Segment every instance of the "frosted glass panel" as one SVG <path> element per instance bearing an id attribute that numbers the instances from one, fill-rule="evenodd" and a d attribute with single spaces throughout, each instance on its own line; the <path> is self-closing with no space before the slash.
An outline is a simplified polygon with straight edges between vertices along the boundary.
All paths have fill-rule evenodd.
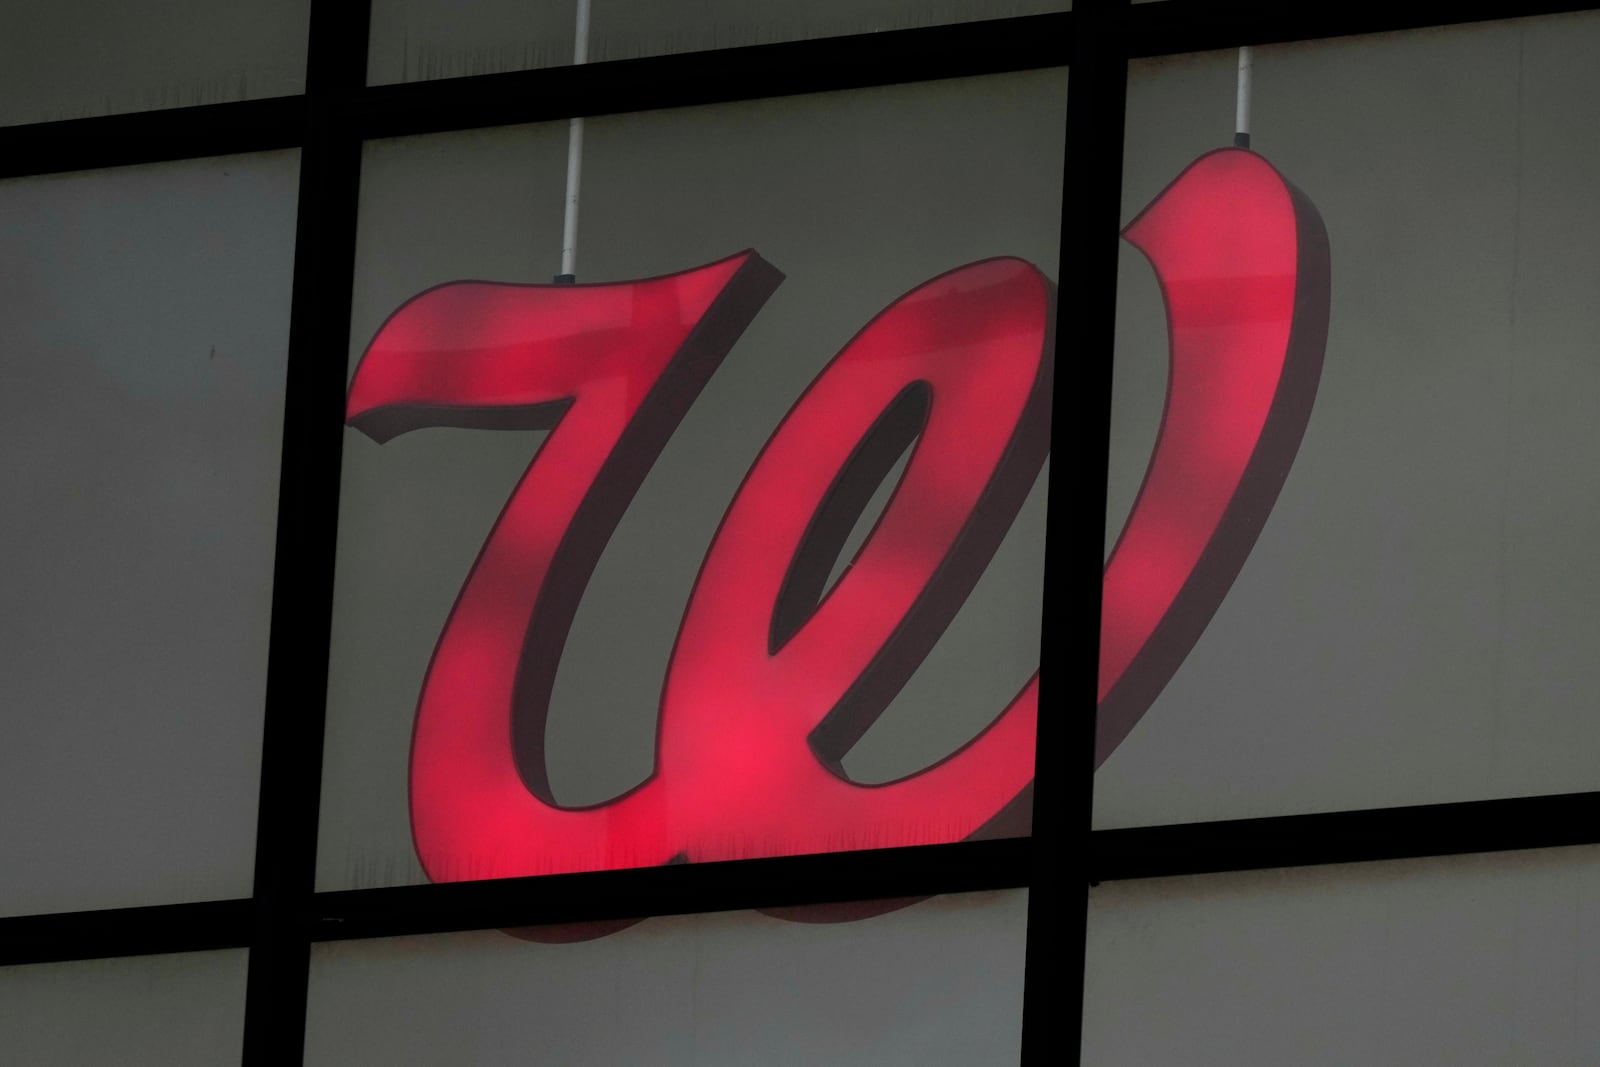
<path id="1" fill-rule="evenodd" d="M 319 1067 L 485 1067 L 514 1062 L 557 1063 L 580 1067 L 642 1062 L 665 1067 L 782 1067 L 825 1063 L 863 1067 L 953 1067 L 1015 1063 L 1019 1053 L 1027 893 L 1011 892 L 937 898 L 901 911 L 854 923 L 807 925 L 746 913 L 654 919 L 599 941 L 533 945 L 496 932 L 326 944 L 313 947 L 306 1063 Z"/>
<path id="2" fill-rule="evenodd" d="M 592 0 L 589 42 L 590 62 L 1043 13 L 1070 9 L 1068 0 L 758 0 Z M 569 64 L 573 58 L 575 0 L 533 3 L 510 0 L 374 0 L 369 59 L 369 83 L 379 84 L 508 71 Z"/>
<path id="3" fill-rule="evenodd" d="M 56 0 L 47 4 L 18 1 L 0 11 L 0 124 L 24 123 L 295 94 L 303 91 L 310 0 Z"/>
<path id="4" fill-rule="evenodd" d="M 250 892 L 271 589 L 298 158 L 288 151 L 0 182 L 0 247 L 7 249 L 7 283 L 0 292 L 6 386 L 0 394 L 0 498 L 0 588 L 0 688 L 6 709 L 0 729 L 0 914 L 230 898 Z"/>
<path id="5" fill-rule="evenodd" d="M 1600 850 L 1587 848 L 1102 884 L 1090 893 L 1083 1050 L 1084 1067 L 1114 1067 L 1180 1063 L 1202 1067 L 1279 1063 L 1408 1067 L 1422 1062 L 1460 1065 L 1590 1063 L 1600 1056 L 1600 1028 L 1592 1008 L 1600 984 Z"/>
<path id="6" fill-rule="evenodd" d="M 30 1067 L 220 1067 L 241 1062 L 247 954 L 243 949 L 212 952 L 121 958 L 0 968 L 0 1047 L 5 1048 L 5 1062 Z"/>
<path id="7" fill-rule="evenodd" d="M 1065 72 L 1046 72 L 591 120 L 587 128 L 577 274 L 581 284 L 667 275 L 753 248 L 787 277 L 722 361 L 655 463 L 602 555 L 567 634 L 550 698 L 543 759 L 555 801 L 571 806 L 604 804 L 651 775 L 664 676 L 691 590 L 719 521 L 772 431 L 831 357 L 887 304 L 929 279 L 986 256 L 1019 256 L 1052 275 L 1057 261 Z M 324 890 L 420 881 L 408 780 L 415 713 L 432 653 L 475 558 L 541 440 L 543 431 L 442 427 L 407 433 L 383 444 L 346 430 L 318 881 Z M 548 284 L 558 269 L 567 138 L 564 122 L 512 129 L 374 142 L 365 157 L 350 367 L 394 310 L 418 292 L 460 278 Z M 1029 681 L 1038 664 L 1045 489 L 1029 472 L 1020 515 L 950 628 L 879 719 L 842 760 L 850 778 L 876 784 L 922 771 L 985 729 Z M 519 785 L 470 824 L 489 828 L 531 800 Z M 451 863 L 446 876 L 483 876 L 476 862 Z M 510 737 L 510 726 L 484 734 L 495 748 Z M 516 580 L 495 584 L 495 595 L 514 595 Z M 804 727 L 784 744 L 806 746 Z M 492 846 L 472 853 L 495 863 Z"/>
<path id="8" fill-rule="evenodd" d="M 1230 586 L 1213 583 L 1165 621 L 1200 619 L 1204 631 L 1097 775 L 1096 824 L 1105 827 L 1600 789 L 1600 738 L 1590 696 L 1600 687 L 1597 557 L 1592 547 L 1600 516 L 1593 472 L 1600 464 L 1595 398 L 1600 392 L 1600 245 L 1600 67 L 1600 16 L 1584 14 L 1255 49 L 1253 148 L 1317 207 L 1326 230 L 1331 284 L 1324 359 L 1297 454 L 1281 435 L 1268 453 L 1293 459 L 1275 502 L 1258 497 L 1234 517 L 1261 525 Z M 1123 218 L 1130 221 L 1200 155 L 1232 142 L 1235 52 L 1135 62 L 1131 72 Z M 1167 401 L 1169 324 L 1153 267 L 1125 241 L 1119 295 L 1107 549 L 1128 523 Z M 1184 329 L 1235 329 L 1219 309 L 1252 284 L 1241 274 L 1212 291 L 1203 323 L 1189 307 Z M 1197 398 L 1192 378 L 1170 408 L 1215 429 L 1243 426 Z M 1188 487 L 1223 468 L 1191 449 Z M 1215 251 L 1249 230 L 1237 213 L 1233 228 L 1200 243 Z M 1181 225 L 1205 223 L 1204 201 L 1193 200 Z M 1218 360 L 1245 350 L 1219 346 Z"/>

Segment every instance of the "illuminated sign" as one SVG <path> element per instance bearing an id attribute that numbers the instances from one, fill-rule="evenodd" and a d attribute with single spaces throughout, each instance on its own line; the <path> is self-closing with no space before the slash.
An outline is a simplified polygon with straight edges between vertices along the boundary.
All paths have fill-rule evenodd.
<path id="1" fill-rule="evenodd" d="M 1125 739 L 1191 650 L 1229 589 L 1272 509 L 1299 447 L 1319 382 L 1328 324 L 1330 271 L 1327 234 L 1316 207 L 1258 154 L 1225 148 L 1200 157 L 1125 229 L 1124 236 L 1148 257 L 1160 283 L 1169 325 L 1169 371 L 1166 404 L 1149 466 L 1129 517 L 1106 566 L 1103 589 L 1097 728 L 1096 767 Z"/>
<path id="2" fill-rule="evenodd" d="M 983 573 L 1034 481 L 1049 447 L 1055 288 L 1034 265 L 1004 257 L 952 269 L 898 298 L 860 331 L 806 389 L 765 445 L 723 517 L 688 601 L 661 692 L 655 773 L 628 793 L 590 808 L 561 807 L 551 793 L 545 764 L 544 729 L 558 662 L 582 593 L 609 537 L 677 423 L 783 276 L 751 250 L 718 262 L 661 278 L 597 285 L 444 284 L 399 307 L 371 341 L 349 390 L 348 423 L 380 443 L 420 426 L 550 430 L 484 544 L 442 631 L 418 701 L 411 767 L 411 817 L 417 853 L 432 880 L 505 877 L 953 841 L 984 833 L 1026 833 L 1034 761 L 1037 673 L 979 736 L 934 766 L 895 782 L 868 786 L 849 781 L 839 764 L 931 649 Z M 1107 570 L 1101 730 L 1114 747 L 1177 668 L 1241 565 L 1291 464 L 1314 394 L 1327 318 L 1327 248 L 1315 209 L 1258 156 L 1229 149 L 1199 159 L 1127 231 L 1156 267 L 1172 324 L 1170 400 L 1143 491 Z M 889 503 L 842 577 L 824 592 L 831 566 L 872 491 L 908 446 L 911 453 Z"/>

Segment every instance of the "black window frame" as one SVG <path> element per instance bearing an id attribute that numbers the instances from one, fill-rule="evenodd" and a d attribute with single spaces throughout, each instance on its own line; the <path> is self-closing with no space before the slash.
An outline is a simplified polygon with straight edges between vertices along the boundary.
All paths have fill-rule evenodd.
<path id="1" fill-rule="evenodd" d="M 1078 1058 L 1088 887 L 1109 880 L 1586 844 L 1600 842 L 1600 792 L 1092 831 L 1094 695 L 1100 602 L 1127 75 L 1129 59 L 1600 8 L 1600 3 L 1483 0 L 1448 5 L 1402 0 L 1373 6 L 1333 0 L 1261 5 L 1202 0 L 1077 0 L 1072 12 L 394 85 L 366 86 L 370 0 L 311 0 L 306 91 L 302 95 L 0 128 L 0 178 L 287 148 L 301 149 L 275 566 L 253 893 L 240 899 L 0 918 L 0 965 L 229 948 L 249 948 L 242 1063 L 283 1067 L 302 1062 L 311 946 L 326 941 L 1029 887 L 1022 1063 L 1066 1063 Z M 1074 458 L 1052 466 L 1045 580 L 1041 704 L 1032 837 L 595 873 L 317 893 L 314 884 L 345 394 L 362 146 L 369 139 L 1055 67 L 1069 67 L 1057 340 L 1058 367 L 1052 452 Z"/>

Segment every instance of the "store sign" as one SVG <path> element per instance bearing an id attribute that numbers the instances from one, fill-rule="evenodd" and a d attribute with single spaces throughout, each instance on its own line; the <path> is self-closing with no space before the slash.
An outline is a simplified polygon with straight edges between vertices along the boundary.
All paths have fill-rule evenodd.
<path id="1" fill-rule="evenodd" d="M 1315 205 L 1261 157 L 1247 150 L 1225 149 L 1203 155 L 1130 224 L 1123 235 L 1150 260 L 1161 287 L 1169 324 L 1169 378 L 1166 404 L 1146 477 L 1105 569 L 1101 629 L 1096 766 L 1127 736 L 1185 659 L 1231 586 L 1266 521 L 1300 446 L 1320 378 L 1329 314 L 1330 263 L 1327 234 Z"/>
<path id="2" fill-rule="evenodd" d="M 1035 266 L 1013 258 L 986 259 L 940 275 L 890 304 L 826 366 L 778 426 L 727 509 L 692 590 L 662 688 L 656 772 L 632 791 L 592 808 L 564 808 L 552 797 L 544 759 L 545 723 L 558 662 L 580 598 L 604 546 L 671 432 L 782 277 L 752 250 L 665 278 L 578 287 L 455 282 L 423 292 L 396 311 L 373 338 L 349 390 L 348 423 L 380 443 L 419 426 L 551 430 L 482 547 L 439 638 L 418 702 L 411 766 L 411 815 L 417 851 L 431 878 L 502 877 L 929 843 L 1026 830 L 1038 703 L 1037 673 L 977 738 L 929 769 L 883 786 L 849 782 L 840 763 L 931 649 L 986 568 L 1034 482 L 1048 450 L 1055 306 L 1053 285 Z M 1106 571 L 1101 728 L 1113 746 L 1132 727 L 1203 629 L 1254 541 L 1294 456 L 1315 390 L 1327 320 L 1327 245 L 1314 208 L 1257 155 L 1230 149 L 1201 158 L 1128 229 L 1161 278 L 1172 326 L 1172 379 L 1167 413 L 1143 491 Z M 825 591 L 832 565 L 868 498 L 909 444 L 912 452 L 890 502 L 843 575 Z"/>

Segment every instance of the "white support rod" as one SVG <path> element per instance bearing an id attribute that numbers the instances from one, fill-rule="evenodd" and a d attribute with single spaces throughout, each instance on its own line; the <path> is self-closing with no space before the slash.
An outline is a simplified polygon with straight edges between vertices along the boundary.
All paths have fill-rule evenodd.
<path id="1" fill-rule="evenodd" d="M 569 137 L 566 180 L 566 190 L 560 274 L 565 279 L 575 278 L 576 249 L 584 126 L 583 117 L 575 117 L 569 120 Z M 587 60 L 590 13 L 590 0 L 577 0 L 574 54 L 573 65 L 585 64 Z"/>
<path id="2" fill-rule="evenodd" d="M 560 273 L 564 276 L 575 276 L 576 249 L 584 123 L 582 117 L 574 117 L 569 122 L 569 137 L 566 179 L 566 190 Z"/>
<path id="3" fill-rule="evenodd" d="M 1250 143 L 1251 125 L 1252 62 L 1252 49 L 1246 46 L 1239 49 L 1237 76 L 1235 143 L 1242 147 L 1248 147 Z"/>

